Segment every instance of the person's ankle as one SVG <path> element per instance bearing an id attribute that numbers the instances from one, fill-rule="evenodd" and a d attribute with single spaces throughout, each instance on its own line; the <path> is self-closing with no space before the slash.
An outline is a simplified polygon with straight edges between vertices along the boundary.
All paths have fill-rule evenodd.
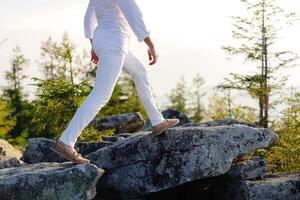
<path id="1" fill-rule="evenodd" d="M 63 144 L 67 146 L 67 147 L 74 148 L 74 147 L 66 143 L 62 140 L 59 138 L 58 141 Z"/>

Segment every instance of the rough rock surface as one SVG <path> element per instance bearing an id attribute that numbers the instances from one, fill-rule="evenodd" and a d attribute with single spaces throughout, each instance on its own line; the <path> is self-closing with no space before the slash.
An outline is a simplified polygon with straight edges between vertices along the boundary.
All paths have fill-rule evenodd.
<path id="1" fill-rule="evenodd" d="M 21 152 L 15 148 L 10 144 L 6 141 L 2 139 L 0 139 L 0 156 L 15 157 L 19 160 L 22 155 Z"/>
<path id="2" fill-rule="evenodd" d="M 172 109 L 170 108 L 168 109 L 167 109 L 163 111 L 162 112 L 162 116 L 163 114 L 164 118 L 178 118 L 180 121 L 178 125 L 179 126 L 183 124 L 188 123 L 190 122 L 189 118 L 183 113 L 180 112 Z"/>
<path id="3" fill-rule="evenodd" d="M 234 200 L 241 200 L 239 199 L 248 200 L 296 200 L 300 199 L 300 173 L 296 173 L 294 174 L 289 174 L 278 176 L 265 177 L 261 180 L 243 180 L 229 181 L 221 183 L 214 187 L 211 194 L 215 196 L 213 199 Z"/>
<path id="4" fill-rule="evenodd" d="M 228 126 L 206 127 L 176 127 L 168 129 L 165 133 L 159 136 L 154 136 L 148 132 L 144 133 L 138 133 L 133 136 L 117 142 L 110 146 L 100 149 L 86 157 L 100 167 L 108 169 L 107 172 L 99 182 L 99 187 L 111 191 L 116 195 L 143 195 L 173 187 L 182 184 L 208 177 L 212 177 L 224 174 L 229 170 L 233 159 L 237 156 L 251 152 L 259 148 L 267 147 L 277 139 L 276 135 L 268 129 L 260 128 L 255 128 L 243 125 L 232 125 Z"/>
<path id="5" fill-rule="evenodd" d="M 111 142 L 115 142 L 119 140 L 125 139 L 125 137 L 121 137 L 117 135 L 118 136 L 104 136 L 101 138 L 105 141 Z"/>
<path id="6" fill-rule="evenodd" d="M 91 124 L 92 124 L 94 128 L 100 131 L 114 129 L 116 134 L 123 133 L 132 133 L 136 132 L 144 127 L 145 123 L 145 121 L 142 117 L 139 112 L 134 112 L 136 113 L 127 113 L 119 115 L 115 115 L 106 117 L 99 119 L 95 118 L 97 119 L 92 120 Z"/>
<path id="7" fill-rule="evenodd" d="M 0 156 L 0 169 L 7 168 L 16 167 L 20 167 L 21 165 L 20 161 L 15 157 L 10 157 Z"/>
<path id="8" fill-rule="evenodd" d="M 168 109 L 167 109 L 161 112 L 164 118 L 177 118 L 181 121 L 175 126 L 180 126 L 182 125 L 190 122 L 189 118 L 183 113 L 180 112 L 170 108 Z M 144 131 L 148 131 L 152 129 L 152 126 L 149 119 L 148 121 L 147 119 L 146 124 L 144 130 Z"/>
<path id="9" fill-rule="evenodd" d="M 20 200 L 47 200 L 51 199 L 68 200 L 74 200 L 93 199 L 96 193 L 96 184 L 99 179 L 103 175 L 104 171 L 91 164 L 80 165 L 76 165 L 69 163 L 39 163 L 37 164 L 29 165 L 17 168 L 9 168 L 0 170 L 0 197 L 4 200 L 13 200 L 11 199 Z"/>
<path id="10" fill-rule="evenodd" d="M 257 127 L 257 125 L 245 122 L 241 122 L 234 119 L 228 118 L 227 119 L 217 120 L 210 121 L 198 123 L 186 123 L 181 126 L 187 127 L 200 126 L 206 127 L 217 126 L 228 125 L 239 124 L 246 125 L 252 127 Z"/>
<path id="11" fill-rule="evenodd" d="M 106 146 L 108 146 L 112 144 L 112 142 L 108 141 L 103 141 L 101 142 L 79 142 L 75 144 L 75 149 L 83 155 L 86 155 L 91 153 L 97 150 Z"/>
<path id="12" fill-rule="evenodd" d="M 256 156 L 252 158 L 253 159 L 243 161 L 238 163 L 233 164 L 230 169 L 226 174 L 232 179 L 237 179 L 242 180 L 251 179 L 255 178 L 262 177 L 266 174 L 267 169 L 266 164 L 267 164 L 265 159 L 261 157 Z"/>
<path id="13" fill-rule="evenodd" d="M 225 176 L 218 176 L 187 183 L 167 190 L 165 190 L 145 196 L 140 199 L 149 200 L 157 199 L 172 200 L 199 199 L 204 200 L 284 200 L 299 200 L 300 190 L 299 184 L 300 180 L 300 173 L 292 173 L 290 174 L 279 175 L 271 176 L 266 176 L 262 178 L 247 180 L 237 180 L 239 179 L 232 180 Z"/>
<path id="14" fill-rule="evenodd" d="M 27 140 L 27 142 L 28 146 L 27 146 L 25 151 L 21 159 L 22 160 L 26 163 L 33 164 L 33 163 L 46 162 L 65 162 L 66 160 L 51 150 L 50 148 L 54 143 L 55 141 L 50 139 L 42 138 L 31 138 Z M 99 149 L 112 144 L 113 143 L 105 141 L 103 142 L 80 142 L 75 145 L 75 149 L 83 155 L 86 155 Z"/>

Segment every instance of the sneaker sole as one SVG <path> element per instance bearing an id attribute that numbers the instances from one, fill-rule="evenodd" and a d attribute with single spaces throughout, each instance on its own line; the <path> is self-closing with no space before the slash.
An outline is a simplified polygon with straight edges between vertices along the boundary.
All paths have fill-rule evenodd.
<path id="1" fill-rule="evenodd" d="M 171 128 L 179 123 L 179 121 L 173 124 L 169 127 L 166 127 L 159 132 L 158 133 L 154 133 L 152 132 L 153 135 L 157 136 L 162 134 L 163 132 L 169 128 Z"/>

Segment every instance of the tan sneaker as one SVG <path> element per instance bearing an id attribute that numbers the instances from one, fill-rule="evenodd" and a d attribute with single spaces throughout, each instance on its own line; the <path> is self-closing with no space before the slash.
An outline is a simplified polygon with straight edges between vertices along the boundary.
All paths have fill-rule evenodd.
<path id="1" fill-rule="evenodd" d="M 159 135 L 164 131 L 167 129 L 172 127 L 179 123 L 179 119 L 175 118 L 173 119 L 166 119 L 162 122 L 159 124 L 155 126 L 153 126 L 152 131 L 153 134 L 155 135 Z"/>
<path id="2" fill-rule="evenodd" d="M 55 143 L 50 149 L 57 153 L 66 159 L 73 162 L 73 163 L 84 164 L 89 163 L 91 162 L 87 159 L 83 158 L 81 154 L 77 152 L 74 148 L 70 146 L 65 144 L 58 139 Z"/>

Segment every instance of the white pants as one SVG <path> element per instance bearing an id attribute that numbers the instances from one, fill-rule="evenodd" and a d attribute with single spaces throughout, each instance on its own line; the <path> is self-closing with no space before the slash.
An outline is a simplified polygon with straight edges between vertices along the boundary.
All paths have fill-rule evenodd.
<path id="1" fill-rule="evenodd" d="M 158 110 L 152 94 L 150 81 L 148 75 L 147 67 L 140 61 L 139 61 L 131 51 L 127 50 L 128 48 L 124 46 L 120 47 L 116 46 L 112 48 L 106 46 L 95 46 L 93 40 L 93 46 L 95 53 L 99 56 L 100 62 L 97 68 L 95 84 L 92 90 L 78 109 L 67 127 L 59 138 L 62 142 L 74 148 L 77 138 L 86 126 L 91 122 L 98 112 L 109 100 L 119 76 L 122 71 L 130 75 L 133 79 L 138 96 L 142 103 L 148 116 L 150 121 L 153 126 L 158 124 L 164 120 L 163 116 Z"/>

